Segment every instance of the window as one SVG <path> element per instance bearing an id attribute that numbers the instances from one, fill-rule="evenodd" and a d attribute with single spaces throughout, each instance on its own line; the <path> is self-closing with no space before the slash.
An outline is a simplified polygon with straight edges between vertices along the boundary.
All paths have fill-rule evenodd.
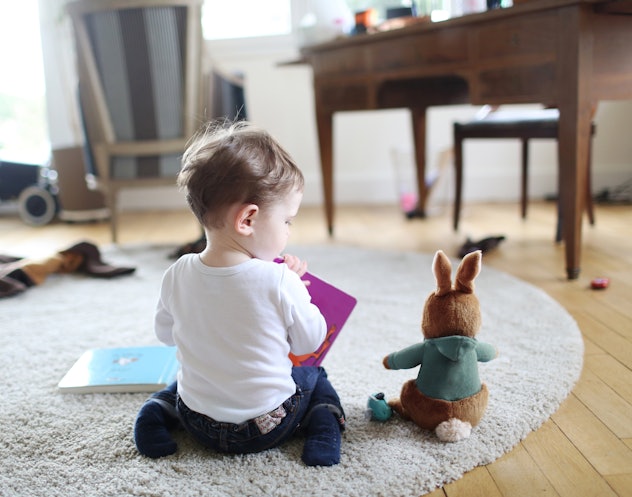
<path id="1" fill-rule="evenodd" d="M 202 21 L 204 37 L 211 40 L 268 36 L 289 35 L 292 30 L 291 7 L 291 0 L 241 0 L 237 2 L 222 0 L 206 0 L 203 7 Z"/>
<path id="2" fill-rule="evenodd" d="M 45 88 L 40 37 L 40 30 L 37 0 L 22 0 L 18 2 L 3 2 L 0 8 L 0 58 L 3 68 L 0 79 L 0 158 L 13 161 L 43 164 L 48 158 L 50 150 L 46 121 Z"/>

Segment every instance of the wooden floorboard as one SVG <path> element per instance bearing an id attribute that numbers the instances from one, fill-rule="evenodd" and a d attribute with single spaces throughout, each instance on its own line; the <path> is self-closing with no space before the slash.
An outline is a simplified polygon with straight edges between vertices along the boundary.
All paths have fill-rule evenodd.
<path id="1" fill-rule="evenodd" d="M 577 322 L 585 338 L 584 371 L 573 392 L 551 419 L 510 452 L 491 464 L 471 471 L 460 480 L 428 494 L 432 497 L 490 496 L 632 497 L 632 206 L 596 206 L 596 225 L 583 225 L 582 271 L 578 280 L 568 281 L 565 276 L 564 246 L 554 242 L 556 211 L 553 203 L 531 202 L 527 220 L 520 220 L 517 204 L 488 204 L 468 205 L 464 208 L 460 230 L 455 233 L 451 227 L 451 210 L 445 207 L 426 219 L 408 220 L 393 206 L 343 206 L 337 208 L 334 237 L 328 237 L 321 207 L 304 207 L 294 223 L 291 244 L 334 244 L 388 250 L 403 250 L 431 253 L 440 248 L 453 257 L 467 236 L 477 239 L 489 235 L 505 235 L 506 239 L 498 249 L 485 255 L 483 265 L 507 272 L 544 290 L 564 306 Z M 0 252 L 23 256 L 45 256 L 86 238 L 101 246 L 110 243 L 109 226 L 106 222 L 82 224 L 55 223 L 39 228 L 24 225 L 13 213 L 2 211 L 0 215 Z M 185 211 L 123 213 L 120 222 L 120 243 L 177 243 L 191 241 L 199 235 L 199 229 L 192 216 Z M 605 275 L 612 280 L 607 290 L 590 289 L 591 278 Z"/>
<path id="2" fill-rule="evenodd" d="M 487 467 L 501 493 L 502 496 L 525 497 L 531 497 L 535 495 L 545 497 L 553 497 L 559 495 L 546 477 L 545 473 L 539 468 L 529 453 L 527 452 L 522 444 L 518 444 L 516 448 L 503 456 Z"/>
<path id="3" fill-rule="evenodd" d="M 584 456 L 597 472 L 602 475 L 613 475 L 625 473 L 632 467 L 632 453 L 622 441 L 608 426 L 606 422 L 602 420 L 585 405 L 575 395 L 571 395 L 567 399 L 552 417 L 553 420 L 563 433 Z"/>
<path id="4" fill-rule="evenodd" d="M 585 454 L 583 454 L 553 421 L 548 421 L 538 430 L 528 435 L 523 444 L 539 468 L 544 474 L 560 497 L 595 496 L 601 497 L 616 496 L 614 491 L 607 482 L 590 463 Z"/>

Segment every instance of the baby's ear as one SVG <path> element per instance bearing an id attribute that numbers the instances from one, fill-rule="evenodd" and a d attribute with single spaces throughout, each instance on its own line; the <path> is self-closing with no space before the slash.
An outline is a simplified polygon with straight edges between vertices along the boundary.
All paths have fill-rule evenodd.
<path id="1" fill-rule="evenodd" d="M 247 204 L 239 209 L 235 218 L 234 226 L 236 231 L 240 234 L 246 236 L 250 235 L 252 233 L 253 227 L 254 222 L 259 212 L 258 206 L 254 204 Z"/>

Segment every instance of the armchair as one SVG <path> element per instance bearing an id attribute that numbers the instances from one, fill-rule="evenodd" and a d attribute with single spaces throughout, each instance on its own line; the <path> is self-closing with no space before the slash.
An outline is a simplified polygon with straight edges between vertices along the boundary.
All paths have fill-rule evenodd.
<path id="1" fill-rule="evenodd" d="M 111 214 L 111 230 L 113 243 L 118 241 L 118 200 L 120 189 L 173 185 L 180 166 L 180 158 L 188 141 L 202 121 L 202 66 L 201 0 L 81 0 L 70 3 L 66 7 L 73 24 L 76 46 L 81 110 L 85 128 L 87 147 L 93 160 L 93 169 L 89 179 L 90 184 L 104 191 Z"/>

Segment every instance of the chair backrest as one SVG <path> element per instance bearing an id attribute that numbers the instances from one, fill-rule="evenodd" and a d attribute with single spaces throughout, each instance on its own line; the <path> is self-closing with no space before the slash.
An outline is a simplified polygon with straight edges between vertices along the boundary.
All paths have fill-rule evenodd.
<path id="1" fill-rule="evenodd" d="M 201 0 L 81 0 L 67 5 L 74 27 L 78 64 L 80 97 L 86 132 L 93 152 L 100 181 L 130 181 L 148 179 L 175 178 L 180 166 L 180 158 L 186 143 L 202 120 L 201 113 L 202 82 L 201 71 L 202 38 L 201 27 Z"/>

